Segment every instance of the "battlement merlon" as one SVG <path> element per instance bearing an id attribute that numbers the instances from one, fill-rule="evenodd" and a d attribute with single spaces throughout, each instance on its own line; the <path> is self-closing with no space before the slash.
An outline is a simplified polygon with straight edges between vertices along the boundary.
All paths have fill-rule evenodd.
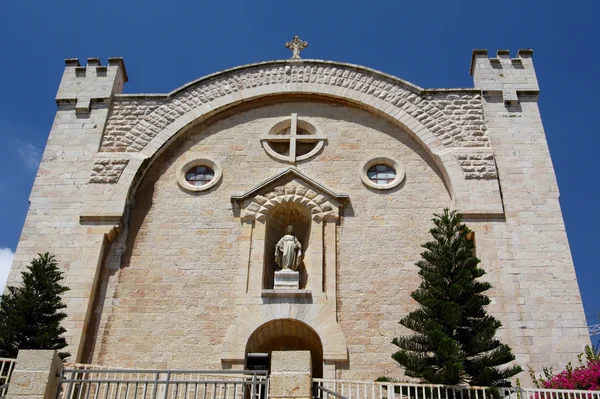
<path id="1" fill-rule="evenodd" d="M 470 74 L 473 76 L 475 88 L 481 89 L 483 96 L 502 96 L 504 102 L 507 106 L 519 104 L 519 96 L 532 96 L 536 98 L 539 93 L 539 87 L 532 59 L 533 49 L 520 49 L 516 58 L 511 58 L 509 50 L 498 50 L 496 58 L 489 58 L 487 50 L 483 49 L 473 50 Z"/>
<path id="2" fill-rule="evenodd" d="M 119 58 L 108 58 L 108 65 L 101 65 L 100 58 L 88 58 L 86 66 L 81 66 L 79 60 L 74 58 L 64 60 L 66 65 L 60 85 L 55 99 L 57 104 L 70 103 L 75 103 L 75 109 L 77 113 L 86 113 L 90 111 L 92 103 L 97 103 L 108 102 L 114 94 L 118 94 L 122 92 L 124 84 L 128 79 L 123 59 Z"/>

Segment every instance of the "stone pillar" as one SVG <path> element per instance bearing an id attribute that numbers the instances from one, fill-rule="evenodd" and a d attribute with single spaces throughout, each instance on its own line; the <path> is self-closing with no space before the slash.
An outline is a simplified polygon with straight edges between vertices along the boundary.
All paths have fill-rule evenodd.
<path id="1" fill-rule="evenodd" d="M 55 399 L 58 387 L 59 375 L 63 368 L 63 364 L 56 351 L 52 350 L 19 350 L 17 358 L 16 365 L 11 378 L 7 395 L 8 399 L 26 398 L 29 399 Z"/>
<path id="2" fill-rule="evenodd" d="M 263 284 L 263 271 L 265 254 L 266 224 L 263 222 L 256 221 L 252 233 L 251 251 L 248 283 L 248 292 L 255 296 L 260 297 Z"/>
<path id="3" fill-rule="evenodd" d="M 308 399 L 312 399 L 312 381 L 311 356 L 310 351 L 273 351 L 271 355 L 271 373 L 269 381 L 269 397 L 275 399 L 289 399 L 293 398 Z"/>
<path id="4" fill-rule="evenodd" d="M 305 264 L 307 268 L 307 272 L 309 277 L 306 288 L 307 289 L 311 290 L 313 295 L 320 295 L 323 291 L 323 221 L 318 222 L 314 220 L 311 220 L 310 241 L 308 248 L 303 248 L 305 260 Z"/>

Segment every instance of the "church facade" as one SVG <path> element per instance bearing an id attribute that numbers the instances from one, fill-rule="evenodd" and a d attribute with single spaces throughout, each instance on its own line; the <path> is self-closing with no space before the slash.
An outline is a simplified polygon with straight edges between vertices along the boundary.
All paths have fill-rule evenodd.
<path id="1" fill-rule="evenodd" d="M 519 365 L 537 370 L 571 361 L 590 342 L 560 207 L 557 184 L 537 104 L 538 86 L 530 50 L 521 50 L 513 59 L 506 50 L 491 58 L 484 50 L 475 50 L 471 66 L 475 88 L 424 89 L 396 77 L 361 66 L 300 58 L 296 50 L 292 59 L 241 66 L 198 79 L 167 94 L 121 94 L 128 77 L 122 59 L 109 58 L 107 66 L 92 58 L 82 67 L 77 59 L 68 59 L 57 95 L 57 113 L 30 198 L 31 203 L 8 282 L 16 285 L 27 263 L 40 252 L 54 253 L 65 273 L 67 318 L 64 324 L 72 361 L 131 368 L 236 369 L 247 367 L 261 354 L 277 350 L 311 350 L 314 376 L 363 380 L 386 376 L 402 378 L 402 371 L 391 358 L 394 337 L 410 333 L 397 322 L 417 306 L 409 295 L 421 283 L 415 264 L 430 232 L 432 216 L 446 207 L 459 210 L 474 233 L 477 254 L 493 288 L 487 293 L 493 301 L 487 310 L 503 323 L 499 338 L 512 347 Z"/>

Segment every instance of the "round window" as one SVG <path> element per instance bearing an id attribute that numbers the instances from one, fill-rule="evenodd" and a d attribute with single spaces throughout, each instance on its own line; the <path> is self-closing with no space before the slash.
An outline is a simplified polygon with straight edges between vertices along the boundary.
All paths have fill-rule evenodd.
<path id="1" fill-rule="evenodd" d="M 217 162 L 209 158 L 198 158 L 187 162 L 183 161 L 178 168 L 177 179 L 179 186 L 186 190 L 195 192 L 208 190 L 218 184 L 222 176 L 222 168 Z"/>
<path id="2" fill-rule="evenodd" d="M 211 182 L 214 178 L 215 173 L 213 169 L 204 165 L 193 167 L 187 172 L 185 178 L 188 183 L 194 186 L 199 187 L 203 186 Z"/>
<path id="3" fill-rule="evenodd" d="M 376 184 L 385 185 L 392 183 L 396 178 L 396 170 L 392 167 L 388 165 L 384 164 L 378 164 L 368 168 L 367 175 L 370 180 Z"/>
<path id="4" fill-rule="evenodd" d="M 359 171 L 362 182 L 368 187 L 381 190 L 387 190 L 397 186 L 405 179 L 405 170 L 403 165 L 397 161 L 387 157 L 377 157 L 364 162 L 360 167 Z"/>

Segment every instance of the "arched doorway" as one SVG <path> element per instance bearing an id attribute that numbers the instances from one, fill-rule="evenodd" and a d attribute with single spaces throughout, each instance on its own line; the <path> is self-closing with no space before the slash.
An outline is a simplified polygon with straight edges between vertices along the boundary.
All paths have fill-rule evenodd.
<path id="1" fill-rule="evenodd" d="M 323 374 L 323 349 L 320 337 L 311 327 L 300 321 L 293 319 L 278 319 L 267 322 L 256 329 L 249 338 L 246 347 L 246 360 L 249 353 L 265 353 L 269 355 L 269 359 L 272 351 L 309 350 L 311 354 L 313 377 L 318 378 L 322 378 Z"/>

